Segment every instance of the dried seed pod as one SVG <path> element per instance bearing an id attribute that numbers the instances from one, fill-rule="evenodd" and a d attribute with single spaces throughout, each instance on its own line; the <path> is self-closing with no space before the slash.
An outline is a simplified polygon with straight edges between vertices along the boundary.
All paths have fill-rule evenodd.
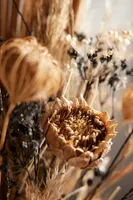
<path id="1" fill-rule="evenodd" d="M 16 104 L 21 102 L 32 101 L 36 101 L 42 98 L 46 100 L 48 98 L 52 95 L 56 95 L 56 94 L 63 85 L 63 74 L 61 69 L 57 62 L 52 57 L 48 52 L 48 48 L 44 47 L 37 43 L 37 41 L 35 37 L 30 36 L 23 39 L 19 38 L 20 39 L 11 39 L 4 43 L 0 50 L 0 80 L 3 85 L 9 94 L 10 100 L 10 105 L 7 114 L 5 118 L 1 135 L 0 146 L 0 151 L 2 150 L 5 141 L 6 133 L 10 115 Z"/>
<path id="2" fill-rule="evenodd" d="M 133 121 L 133 81 L 125 90 L 123 95 L 122 102 L 122 108 L 124 121 Z"/>
<path id="3" fill-rule="evenodd" d="M 62 101 L 58 99 L 56 101 L 55 109 L 53 112 L 52 116 L 48 119 L 47 123 L 48 127 L 46 134 L 45 132 L 47 142 L 50 148 L 55 155 L 63 159 L 73 166 L 80 168 L 85 168 L 89 167 L 91 168 L 97 166 L 103 157 L 107 154 L 110 149 L 111 145 L 111 140 L 116 134 L 115 129 L 116 125 L 113 120 L 109 120 L 106 112 L 99 112 L 89 107 L 83 98 L 84 97 L 79 97 L 81 98 L 76 99 L 72 102 L 70 102 L 64 98 L 62 98 Z M 62 137 L 63 143 L 60 142 Z M 61 117 L 56 118 L 57 115 Z M 69 132 L 71 131 L 71 137 Z"/>
<path id="4" fill-rule="evenodd" d="M 4 43 L 0 51 L 0 79 L 3 85 L 8 92 L 10 97 L 10 101 L 15 104 L 19 102 L 28 101 L 35 101 L 41 98 L 45 99 L 51 96 L 51 95 L 55 95 L 62 86 L 63 82 L 63 75 L 58 63 L 52 57 L 48 52 L 48 49 L 38 44 L 35 37 L 30 36 L 23 39 L 11 39 Z"/>

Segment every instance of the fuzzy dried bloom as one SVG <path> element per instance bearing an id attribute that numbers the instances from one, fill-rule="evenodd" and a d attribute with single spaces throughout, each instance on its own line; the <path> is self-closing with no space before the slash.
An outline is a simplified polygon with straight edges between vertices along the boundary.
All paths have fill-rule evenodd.
<path id="1" fill-rule="evenodd" d="M 113 120 L 109 120 L 106 112 L 100 112 L 90 108 L 82 96 L 79 99 L 75 98 L 74 102 L 69 101 L 64 98 L 60 99 L 57 99 L 57 103 L 56 108 L 53 112 L 53 115 L 49 118 L 47 123 L 48 127 L 46 134 L 45 132 L 47 142 L 50 148 L 55 155 L 66 161 L 71 165 L 80 168 L 88 168 L 86 167 L 92 168 L 98 165 L 102 158 L 107 154 L 110 149 L 111 145 L 111 140 L 116 134 L 115 129 L 116 125 Z"/>
<path id="2" fill-rule="evenodd" d="M 125 90 L 123 95 L 122 104 L 122 108 L 124 121 L 133 121 L 133 83 L 131 83 Z"/>
<path id="3" fill-rule="evenodd" d="M 10 97 L 10 101 L 15 104 L 19 102 L 26 101 L 33 101 L 42 98 L 46 99 L 48 96 L 55 95 L 62 86 L 63 82 L 63 76 L 62 71 L 57 61 L 55 61 L 49 53 L 47 48 L 40 45 L 37 41 L 35 37 L 30 36 L 23 39 L 20 38 L 16 39 L 11 39 L 4 43 L 1 49 L 0 54 L 0 79 L 3 85 L 8 92 Z"/>
<path id="4" fill-rule="evenodd" d="M 50 51 L 54 52 L 56 54 L 57 49 L 58 45 L 58 43 L 61 37 L 64 32 L 64 31 L 67 27 L 69 21 L 69 17 L 70 7 L 71 1 L 69 0 L 52 0 L 50 5 L 49 14 L 49 15 L 47 19 L 47 28 L 46 33 L 47 37 L 47 41 Z"/>

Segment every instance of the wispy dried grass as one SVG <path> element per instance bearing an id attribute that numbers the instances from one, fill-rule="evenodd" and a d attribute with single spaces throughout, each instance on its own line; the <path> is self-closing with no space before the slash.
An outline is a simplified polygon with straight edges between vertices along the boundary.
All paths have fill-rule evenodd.
<path id="1" fill-rule="evenodd" d="M 70 10 L 71 0 L 52 0 L 50 6 L 49 15 L 47 19 L 47 28 L 46 32 L 48 48 L 49 48 L 50 52 L 56 55 L 57 52 L 56 51 L 58 47 L 58 43 L 61 38 L 63 34 L 65 29 L 67 28 L 69 21 L 69 16 Z"/>
<path id="2" fill-rule="evenodd" d="M 72 185 L 70 185 L 70 177 L 71 177 L 73 172 L 73 168 L 69 168 L 66 166 L 64 165 L 60 170 L 60 162 L 56 163 L 55 169 L 51 171 L 50 169 L 47 175 L 46 184 L 45 188 L 41 190 L 38 186 L 36 186 L 30 182 L 28 181 L 26 184 L 26 195 L 27 199 L 32 200 L 36 199 L 37 197 L 37 200 L 43 200 L 41 199 L 49 200 L 53 200 L 57 199 L 61 197 L 61 195 L 65 194 L 65 190 L 66 186 L 72 189 Z"/>
<path id="3" fill-rule="evenodd" d="M 38 188 L 40 187 L 36 187 L 33 183 L 32 185 L 32 182 L 28 181 L 26 184 L 26 199 L 29 200 L 42 200 L 42 193 L 40 189 Z"/>
<path id="4" fill-rule="evenodd" d="M 42 0 L 38 0 L 34 3 L 36 3 L 36 12 L 34 12 L 34 21 L 33 25 L 35 33 L 36 36 L 38 40 L 41 44 L 46 45 L 47 40 L 46 36 L 47 18 L 49 14 L 49 8 L 51 1 L 52 0 L 47 1 L 49 0 L 44 1 Z"/>

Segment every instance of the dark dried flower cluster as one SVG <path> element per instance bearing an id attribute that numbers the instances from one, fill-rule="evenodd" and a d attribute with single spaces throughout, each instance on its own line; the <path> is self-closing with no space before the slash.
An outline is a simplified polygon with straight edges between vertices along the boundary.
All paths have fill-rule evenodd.
<path id="1" fill-rule="evenodd" d="M 127 42 L 126 46 L 130 45 L 130 41 L 132 38 L 132 34 L 125 31 L 121 33 L 109 32 L 99 35 L 98 34 L 96 38 L 91 38 L 87 40 L 87 37 L 84 36 L 84 34 L 75 33 L 76 37 L 71 39 L 70 42 L 71 46 L 69 50 L 68 51 L 69 56 L 76 62 L 78 68 L 82 79 L 84 80 L 88 80 L 89 81 L 91 76 L 91 79 L 95 79 L 96 75 L 99 79 L 99 83 L 105 83 L 105 82 L 112 87 L 116 86 L 119 82 L 122 82 L 122 80 L 125 75 L 132 76 L 132 71 L 133 70 L 128 67 L 127 61 L 124 57 L 120 56 L 119 55 L 119 50 L 121 53 L 123 46 L 123 42 Z"/>
<path id="2" fill-rule="evenodd" d="M 8 150 L 6 153 L 6 157 L 8 160 L 8 166 L 7 164 L 6 169 L 8 172 L 8 187 L 15 192 L 17 189 L 17 185 L 20 184 L 22 177 L 20 176 L 26 172 L 27 168 L 27 163 L 29 163 L 34 156 L 36 160 L 37 158 L 37 153 L 38 155 L 40 141 L 42 140 L 43 136 L 42 132 L 39 125 L 40 123 L 40 104 L 35 102 L 33 103 L 24 103 L 17 105 L 13 112 L 11 116 L 9 125 L 8 130 L 8 135 L 11 137 L 7 137 L 6 145 L 8 146 Z"/>

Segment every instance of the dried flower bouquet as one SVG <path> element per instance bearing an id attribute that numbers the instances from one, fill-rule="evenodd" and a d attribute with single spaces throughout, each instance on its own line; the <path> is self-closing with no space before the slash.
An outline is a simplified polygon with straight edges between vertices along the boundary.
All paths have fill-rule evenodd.
<path id="1" fill-rule="evenodd" d="M 0 200 L 21 200 L 25 199 L 30 200 L 67 200 L 86 200 L 115 199 L 121 188 L 118 184 L 111 193 L 109 189 L 126 175 L 132 172 L 132 161 L 123 167 L 124 160 L 130 157 L 133 151 L 132 144 L 132 125 L 129 125 L 127 138 L 120 146 L 113 159 L 109 161 L 108 152 L 111 150 L 112 142 L 116 140 L 116 133 L 124 130 L 124 124 L 131 122 L 132 124 L 133 116 L 132 112 L 133 108 L 133 70 L 129 63 L 133 56 L 129 51 L 133 37 L 132 31 L 128 30 L 107 30 L 106 26 L 109 19 L 109 9 L 108 5 L 99 33 L 90 37 L 86 34 L 79 31 L 82 15 L 85 11 L 85 5 L 89 6 L 91 1 L 86 4 L 80 0 L 27 0 L 13 0 L 9 1 L 5 0 L 1 0 L 0 5 L 0 23 L 1 21 L 0 38 Z M 122 106 L 121 112 L 123 116 L 122 122 L 117 124 L 118 119 L 115 112 L 119 112 L 117 106 L 118 98 L 117 91 L 125 87 L 121 100 Z M 129 191 L 120 198 L 125 199 L 131 196 L 133 189 L 129 187 Z M 132 83 L 127 87 L 128 82 Z"/>

